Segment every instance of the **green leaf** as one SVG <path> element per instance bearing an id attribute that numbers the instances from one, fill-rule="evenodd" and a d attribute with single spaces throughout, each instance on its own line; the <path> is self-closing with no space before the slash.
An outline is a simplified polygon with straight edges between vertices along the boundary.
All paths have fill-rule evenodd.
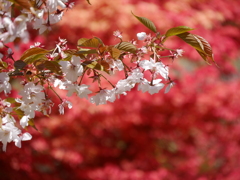
<path id="1" fill-rule="evenodd" d="M 136 46 L 135 47 L 132 43 L 128 42 L 120 42 L 120 43 L 114 46 L 116 48 L 120 50 L 128 52 L 135 53 L 137 49 Z"/>
<path id="2" fill-rule="evenodd" d="M 27 58 L 33 55 L 41 54 L 45 54 L 49 53 L 49 51 L 38 47 L 33 47 L 33 48 L 26 50 L 21 57 L 20 60 L 24 60 L 23 61 Z"/>
<path id="3" fill-rule="evenodd" d="M 149 29 L 155 33 L 157 33 L 156 27 L 155 27 L 154 23 L 150 20 L 144 17 L 140 17 L 133 14 L 133 12 L 131 13 L 144 25 Z"/>
<path id="4" fill-rule="evenodd" d="M 168 37 L 184 33 L 192 30 L 195 30 L 191 28 L 186 26 L 180 26 L 172 28 L 167 31 L 163 40 L 163 43 Z"/>
<path id="5" fill-rule="evenodd" d="M 179 34 L 177 36 L 194 48 L 195 48 L 202 58 L 203 58 L 209 65 L 211 60 L 212 61 L 217 65 L 215 61 L 214 62 L 213 54 L 211 46 L 205 39 L 200 36 L 186 32 L 185 33 Z"/>
<path id="6" fill-rule="evenodd" d="M 101 45 L 103 45 L 103 42 L 101 41 L 102 40 L 96 37 L 89 39 L 83 38 L 79 39 L 78 42 L 78 46 L 86 47 L 90 47 L 97 48 Z"/>

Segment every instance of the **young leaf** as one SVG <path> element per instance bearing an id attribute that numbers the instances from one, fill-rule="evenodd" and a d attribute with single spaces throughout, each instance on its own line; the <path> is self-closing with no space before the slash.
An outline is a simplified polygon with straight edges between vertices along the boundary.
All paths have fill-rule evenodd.
<path id="1" fill-rule="evenodd" d="M 34 62 L 34 61 L 41 60 L 47 60 L 46 54 L 48 53 L 40 54 L 42 53 L 38 54 L 35 54 L 28 57 L 24 59 L 24 62 L 28 64 L 30 64 Z"/>
<path id="2" fill-rule="evenodd" d="M 30 10 L 31 7 L 33 7 L 29 0 L 7 0 L 9 1 L 19 5 L 23 8 L 24 8 L 28 10 Z"/>
<path id="3" fill-rule="evenodd" d="M 46 69 L 50 70 L 55 73 L 57 74 L 61 74 L 61 71 L 60 64 L 54 61 L 45 61 L 44 65 Z"/>
<path id="4" fill-rule="evenodd" d="M 34 48 L 31 48 L 25 51 L 21 57 L 20 60 L 24 60 L 23 61 L 30 56 L 38 54 L 46 54 L 50 51 L 37 47 L 32 47 Z"/>
<path id="5" fill-rule="evenodd" d="M 36 69 L 40 71 L 44 70 L 45 66 L 46 65 L 44 65 L 46 60 L 37 60 L 33 62 L 33 64 L 36 68 Z"/>
<path id="6" fill-rule="evenodd" d="M 132 11 L 133 16 L 134 16 L 144 25 L 149 29 L 155 33 L 157 33 L 156 27 L 155 26 L 153 22 L 148 19 L 144 17 L 140 17 L 133 14 L 133 13 Z"/>
<path id="7" fill-rule="evenodd" d="M 0 59 L 0 71 L 2 69 L 6 69 L 8 66 L 8 64 Z"/>
<path id="8" fill-rule="evenodd" d="M 82 54 L 93 54 L 97 53 L 97 50 L 95 49 L 82 49 L 76 53 L 77 55 Z"/>
<path id="9" fill-rule="evenodd" d="M 84 42 L 88 40 L 87 38 L 82 38 L 78 40 L 77 45 L 80 45 L 84 43 Z"/>
<path id="10" fill-rule="evenodd" d="M 105 52 L 108 48 L 108 46 L 100 46 L 98 49 L 99 53 L 101 54 Z"/>
<path id="11" fill-rule="evenodd" d="M 114 59 L 118 59 L 121 53 L 119 49 L 113 47 L 109 47 L 109 51 L 111 55 Z"/>
<path id="12" fill-rule="evenodd" d="M 105 65 L 102 65 L 96 61 L 86 61 L 81 64 L 85 67 L 89 67 L 87 68 L 98 70 L 103 71 L 107 73 L 109 73 L 108 69 L 107 71 L 107 67 L 103 66 Z"/>
<path id="13" fill-rule="evenodd" d="M 186 32 L 185 33 L 179 34 L 177 36 L 190 45 L 195 48 L 202 58 L 209 64 L 211 63 L 208 61 L 213 61 L 216 65 L 216 62 L 214 61 L 212 49 L 210 45 L 205 39 L 200 36 Z"/>
<path id="14" fill-rule="evenodd" d="M 195 30 L 191 28 L 186 26 L 180 26 L 172 28 L 167 31 L 163 40 L 163 43 L 168 37 L 184 33 L 192 30 Z"/>
<path id="15" fill-rule="evenodd" d="M 133 53 L 136 52 L 137 49 L 132 43 L 128 42 L 120 42 L 120 43 L 114 46 L 116 48 L 120 50 Z"/>
<path id="16" fill-rule="evenodd" d="M 91 47 L 96 48 L 103 44 L 103 43 L 99 38 L 95 37 L 90 39 L 83 38 L 78 40 L 78 46 L 87 47 Z"/>
<path id="17" fill-rule="evenodd" d="M 34 119 L 32 117 L 30 120 L 29 118 L 28 124 L 36 130 L 38 131 L 37 127 L 35 126 Z"/>
<path id="18" fill-rule="evenodd" d="M 15 100 L 15 98 L 9 97 L 4 100 L 6 101 L 13 104 L 13 103 L 17 102 Z"/>
<path id="19" fill-rule="evenodd" d="M 14 107 L 13 109 L 16 114 L 20 120 L 24 115 L 25 115 L 23 111 L 17 107 Z"/>

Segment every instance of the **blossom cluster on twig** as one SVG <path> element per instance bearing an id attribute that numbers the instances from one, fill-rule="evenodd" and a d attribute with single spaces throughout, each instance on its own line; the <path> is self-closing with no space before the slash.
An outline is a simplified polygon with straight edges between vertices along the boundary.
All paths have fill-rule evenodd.
<path id="1" fill-rule="evenodd" d="M 23 133 L 20 128 L 24 129 L 28 126 L 35 127 L 34 120 L 37 112 L 41 112 L 44 116 L 49 116 L 54 103 L 49 95 L 50 90 L 58 97 L 61 103 L 58 105 L 60 114 L 64 114 L 65 107 L 72 109 L 72 103 L 65 97 L 60 96 L 56 89 L 65 90 L 67 98 L 76 94 L 80 98 L 88 99 L 92 103 L 98 105 L 113 102 L 122 95 L 125 95 L 135 87 L 140 91 L 152 94 L 158 93 L 161 89 L 165 88 L 164 92 L 167 93 L 173 87 L 174 83 L 169 76 L 169 65 L 163 63 L 162 58 L 168 58 L 172 60 L 182 56 L 183 50 L 179 49 L 170 49 L 165 47 L 164 43 L 167 37 L 175 35 L 185 35 L 179 38 L 187 36 L 186 32 L 193 29 L 183 26 L 168 30 L 165 35 L 160 35 L 151 21 L 145 18 L 134 16 L 147 27 L 155 33 L 153 35 L 142 32 L 136 33 L 136 40 L 122 41 L 123 34 L 119 31 L 113 32 L 113 37 L 117 38 L 119 43 L 112 45 L 105 45 L 102 40 L 96 37 L 88 39 L 84 38 L 79 38 L 76 49 L 70 49 L 67 45 L 67 40 L 59 38 L 54 49 L 49 50 L 44 48 L 40 43 L 36 43 L 23 53 L 19 60 L 15 60 L 13 57 L 14 52 L 6 44 L 13 41 L 17 38 L 22 38 L 23 41 L 28 39 L 28 34 L 27 23 L 31 23 L 34 29 L 38 29 L 40 34 L 48 30 L 51 30 L 51 26 L 61 20 L 64 10 L 73 7 L 73 3 L 70 3 L 66 0 L 58 0 L 34 1 L 35 4 L 25 4 L 31 1 L 15 0 L 22 8 L 21 12 L 16 17 L 12 17 L 12 2 L 5 0 L 0 1 L 0 47 L 7 48 L 7 55 L 0 55 L 0 91 L 1 95 L 0 104 L 0 140 L 3 144 L 3 151 L 6 151 L 7 143 L 14 142 L 17 147 L 21 147 L 21 141 L 28 140 L 32 138 L 31 134 L 27 132 Z M 21 89 L 18 93 L 17 97 L 10 96 L 14 88 L 11 84 L 12 80 L 17 78 L 21 79 Z M 91 84 L 83 84 L 83 78 L 92 79 L 92 84 L 97 82 L 98 90 L 92 92 Z M 110 81 L 108 77 L 119 74 L 123 74 L 116 83 Z M 170 53 L 168 55 L 161 56 L 162 51 Z M 106 86 L 102 81 L 106 82 L 110 86 Z M 5 63 L 10 60 L 13 64 Z"/>

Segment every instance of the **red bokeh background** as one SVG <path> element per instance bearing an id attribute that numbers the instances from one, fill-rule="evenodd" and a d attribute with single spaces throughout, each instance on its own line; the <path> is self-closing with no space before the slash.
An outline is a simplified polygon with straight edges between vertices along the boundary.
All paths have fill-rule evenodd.
<path id="1" fill-rule="evenodd" d="M 36 41 L 40 41 L 47 47 L 52 48 L 58 37 L 67 39 L 70 47 L 75 47 L 79 38 L 89 38 L 96 36 L 100 38 L 107 44 L 117 44 L 112 34 L 116 30 L 123 32 L 123 40 L 136 39 L 136 33 L 144 31 L 150 33 L 146 28 L 131 15 L 131 11 L 137 15 L 151 19 L 162 34 L 172 27 L 184 25 L 197 29 L 191 32 L 206 38 L 212 46 L 215 59 L 220 67 L 210 66 L 204 62 L 193 48 L 176 38 L 169 39 L 168 46 L 174 48 L 182 48 L 185 52 L 183 57 L 174 61 L 170 73 L 176 84 L 168 94 L 160 93 L 152 95 L 134 90 L 113 103 L 97 106 L 91 104 L 85 100 L 74 97 L 70 100 L 75 104 L 73 109 L 67 111 L 65 115 L 59 115 L 56 105 L 50 118 L 37 118 L 35 122 L 39 131 L 29 128 L 33 136 L 32 140 L 28 142 L 23 142 L 21 150 L 15 147 L 13 143 L 8 145 L 6 153 L 0 151 L 0 179 L 13 180 L 18 179 L 49 180 L 75 179 L 82 180 L 220 180 L 240 180 L 240 72 L 239 54 L 240 36 L 240 1 L 236 0 L 225 1 L 221 0 L 151 0 L 147 1 L 131 0 L 91 0 L 92 5 L 88 5 L 85 0 L 78 0 L 74 9 L 66 11 L 62 21 L 49 33 L 39 37 L 36 31 L 31 30 L 31 42 L 27 44 L 19 44 L 14 48 L 19 50 L 14 55 L 19 55 Z M 53 100 L 58 100 L 53 94 Z"/>

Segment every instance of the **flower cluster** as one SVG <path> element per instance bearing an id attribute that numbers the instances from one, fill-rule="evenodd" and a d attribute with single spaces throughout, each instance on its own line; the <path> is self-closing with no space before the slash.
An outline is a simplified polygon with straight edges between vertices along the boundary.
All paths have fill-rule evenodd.
<path id="1" fill-rule="evenodd" d="M 19 122 L 20 127 L 25 129 L 28 125 L 35 127 L 34 122 L 36 112 L 39 112 L 46 116 L 51 115 L 51 108 L 55 105 L 48 92 L 52 91 L 58 98 L 62 102 L 58 105 L 60 114 L 64 114 L 64 107 L 72 108 L 72 103 L 58 94 L 56 88 L 66 91 L 66 97 L 76 95 L 80 98 L 84 98 L 97 105 L 106 104 L 108 101 L 113 102 L 122 95 L 125 95 L 135 87 L 144 93 L 155 94 L 165 87 L 165 93 L 169 92 L 174 83 L 169 76 L 169 64 L 173 62 L 167 59 L 175 59 L 182 55 L 183 51 L 180 49 L 170 49 L 165 47 L 164 43 L 167 37 L 175 35 L 181 35 L 192 29 L 188 27 L 183 26 L 171 29 L 164 35 L 160 35 L 157 31 L 155 26 L 150 21 L 134 15 L 138 19 L 155 34 L 148 34 L 144 32 L 136 33 L 137 40 L 123 41 L 123 37 L 122 32 L 116 30 L 113 34 L 120 42 L 114 45 L 105 45 L 102 40 L 96 37 L 88 39 L 84 38 L 78 39 L 77 49 L 70 49 L 67 45 L 67 40 L 60 38 L 53 50 L 43 49 L 40 43 L 36 43 L 23 53 L 19 60 L 14 60 L 12 50 L 4 44 L 14 41 L 17 38 L 28 39 L 26 22 L 32 22 L 33 28 L 39 30 L 40 34 L 47 30 L 51 30 L 51 25 L 56 23 L 61 19 L 64 9 L 70 8 L 74 5 L 66 0 L 57 0 L 37 1 L 33 6 L 28 0 L 24 1 L 15 1 L 23 8 L 19 16 L 15 17 L 11 17 L 12 2 L 4 0 L 0 3 L 0 46 L 7 49 L 7 55 L 1 55 L 0 64 L 0 92 L 3 98 L 0 102 L 0 140 L 3 144 L 3 150 L 6 151 L 7 143 L 13 141 L 19 148 L 22 140 L 30 140 L 32 136 L 28 133 L 23 133 L 15 126 Z M 18 97 L 8 97 L 11 93 L 13 88 L 11 83 L 15 79 L 21 79 L 21 89 L 18 93 Z M 93 90 L 91 85 L 83 83 L 85 78 L 94 80 L 92 84 L 97 84 L 98 89 Z M 190 34 L 186 39 L 193 37 L 197 43 L 201 43 L 204 39 L 198 36 L 194 36 Z M 119 81 L 114 83 L 109 80 L 110 75 L 119 75 Z M 202 57 L 207 57 L 211 55 L 207 52 L 203 49 L 201 52 Z M 169 53 L 163 56 L 160 54 L 164 51 Z M 207 46 L 206 43 L 200 47 Z M 11 61 L 12 63 L 5 63 Z"/>
<path id="2" fill-rule="evenodd" d="M 63 15 L 65 9 L 72 8 L 75 3 L 69 3 L 68 0 L 61 0 L 35 1 L 34 5 L 28 1 L 16 1 L 17 3 L 12 2 L 7 0 L 1 0 L 0 5 L 0 47 L 3 47 L 4 44 L 14 41 L 17 38 L 21 38 L 23 42 L 28 42 L 29 35 L 27 27 L 27 23 L 33 23 L 33 28 L 38 30 L 40 34 L 44 33 L 47 30 L 51 30 L 51 26 L 56 23 L 60 21 Z M 22 9 L 20 13 L 16 16 L 12 16 L 14 10 L 15 12 L 14 6 L 20 6 Z"/>
<path id="3" fill-rule="evenodd" d="M 6 150 L 6 143 L 13 141 L 18 142 L 16 146 L 20 147 L 19 140 L 27 140 L 31 138 L 30 134 L 21 134 L 21 131 L 15 126 L 16 122 L 12 114 L 18 112 L 19 123 L 22 128 L 33 125 L 36 111 L 48 116 L 51 112 L 51 108 L 54 104 L 48 94 L 48 90 L 52 90 L 60 100 L 59 109 L 59 114 L 64 114 L 64 107 L 72 108 L 71 102 L 59 96 L 55 88 L 66 91 L 66 96 L 69 97 L 75 94 L 80 98 L 84 98 L 97 105 L 104 104 L 108 102 L 113 102 L 122 95 L 126 95 L 128 91 L 137 86 L 139 91 L 146 92 L 151 94 L 158 93 L 168 83 L 164 93 L 169 91 L 173 84 L 169 77 L 169 70 L 168 66 L 163 64 L 158 54 L 153 53 L 154 58 L 150 57 L 147 59 L 142 57 L 152 52 L 152 47 L 146 46 L 137 48 L 132 52 L 126 49 L 120 50 L 122 48 L 116 47 L 117 48 L 97 45 L 95 51 L 90 49 L 83 52 L 81 47 L 76 50 L 67 48 L 66 40 L 59 39 L 55 49 L 51 51 L 43 49 L 38 46 L 31 46 L 18 61 L 15 61 L 13 69 L 7 67 L 5 71 L 0 73 L 0 91 L 5 94 L 6 99 L 2 101 L 3 107 L 0 114 L 3 120 L 1 130 L 15 135 L 5 137 L 4 132 L 0 137 L 4 145 L 3 150 Z M 19 92 L 19 97 L 14 99 L 8 97 L 12 88 L 10 83 L 10 79 L 17 78 L 19 73 L 25 77 L 21 84 L 22 88 Z M 93 83 L 97 82 L 99 90 L 93 92 L 90 85 L 82 83 L 83 78 L 93 78 Z M 110 76 L 123 71 L 124 77 L 114 84 L 108 80 L 106 76 Z M 34 59 L 33 53 L 38 57 L 41 50 L 41 60 Z M 132 63 L 128 65 L 124 62 L 131 57 Z M 130 42 L 122 42 L 129 46 L 136 47 Z M 111 88 L 101 82 L 106 80 Z M 29 59 L 28 54 L 32 58 L 33 64 Z M 116 59 L 115 53 L 119 53 Z M 22 64 L 22 66 L 18 66 L 15 64 Z M 168 57 L 171 58 L 171 52 Z M 87 41 L 92 41 L 92 38 Z M 162 50 L 165 48 L 162 45 Z M 142 49 L 146 49 L 144 52 Z"/>

